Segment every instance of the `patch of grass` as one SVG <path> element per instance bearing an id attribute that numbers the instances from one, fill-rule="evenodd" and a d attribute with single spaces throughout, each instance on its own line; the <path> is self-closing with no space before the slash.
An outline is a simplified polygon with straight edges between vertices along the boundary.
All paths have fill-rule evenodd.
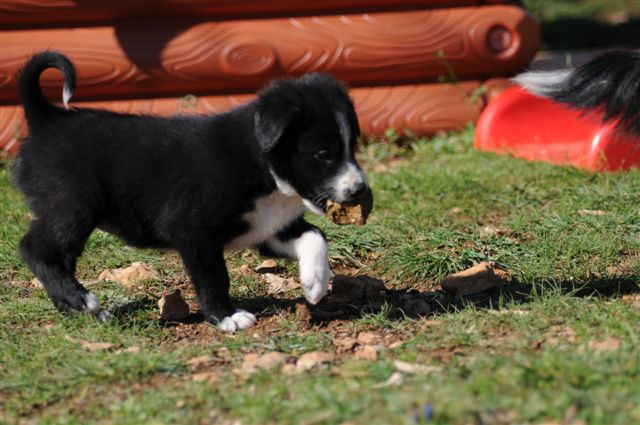
<path id="1" fill-rule="evenodd" d="M 144 260 L 160 271 L 160 278 L 130 288 L 107 282 L 90 282 L 92 291 L 112 310 L 151 297 L 104 326 L 83 315 L 64 316 L 55 311 L 42 289 L 29 284 L 31 277 L 17 253 L 17 245 L 29 222 L 28 208 L 10 183 L 8 162 L 0 164 L 0 413 L 6 423 L 233 423 L 234 419 L 246 424 L 283 423 L 418 423 L 426 405 L 434 408 L 431 423 L 538 423 L 546 421 L 626 424 L 640 422 L 640 196 L 640 172 L 597 174 L 476 152 L 471 149 L 473 130 L 410 141 L 371 142 L 359 153 L 375 193 L 375 207 L 369 223 L 363 227 L 340 227 L 320 217 L 308 217 L 329 236 L 332 266 L 337 273 L 365 273 L 385 280 L 388 288 L 434 290 L 440 278 L 481 261 L 495 261 L 512 273 L 527 295 L 515 301 L 499 296 L 488 310 L 470 302 L 436 312 L 422 319 L 392 317 L 384 305 L 352 319 L 330 320 L 323 325 L 302 326 L 293 309 L 301 294 L 270 296 L 260 278 L 240 271 L 243 264 L 253 268 L 264 259 L 248 251 L 227 254 L 234 298 L 259 314 L 259 324 L 254 330 L 226 336 L 196 319 L 179 324 L 159 322 L 153 298 L 166 289 L 181 288 L 190 302 L 194 299 L 179 259 L 174 253 L 128 248 L 112 236 L 97 231 L 90 239 L 77 270 L 82 281 L 94 281 L 101 270 Z M 334 363 L 302 373 L 286 374 L 278 370 L 240 374 L 246 354 L 280 351 L 290 360 L 313 351 L 336 352 Z M 339 342 L 367 331 L 381 338 L 376 360 L 357 359 L 358 350 L 339 351 Z M 396 360 L 427 366 L 428 372 L 406 373 L 389 381 L 397 373 Z M 296 277 L 295 264 L 280 260 L 282 275 Z M 88 351 L 81 343 L 111 343 L 107 350 Z M 204 355 L 215 360 L 195 368 L 189 360 Z M 194 381 L 196 373 L 213 373 L 212 380 Z M 627 292 L 617 291 L 623 282 Z"/>

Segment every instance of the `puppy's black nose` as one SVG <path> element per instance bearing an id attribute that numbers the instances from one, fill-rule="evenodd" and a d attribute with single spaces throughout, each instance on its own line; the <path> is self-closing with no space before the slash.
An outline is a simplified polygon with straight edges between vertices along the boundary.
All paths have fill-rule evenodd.
<path id="1" fill-rule="evenodd" d="M 352 187 L 345 189 L 345 195 L 348 200 L 357 200 L 365 196 L 369 190 L 368 186 L 364 183 L 360 183 Z"/>

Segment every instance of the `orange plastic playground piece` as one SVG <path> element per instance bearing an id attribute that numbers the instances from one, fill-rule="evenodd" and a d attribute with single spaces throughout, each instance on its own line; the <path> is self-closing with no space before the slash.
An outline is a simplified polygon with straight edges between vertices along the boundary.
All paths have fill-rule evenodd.
<path id="1" fill-rule="evenodd" d="M 587 114 L 547 99 L 535 96 L 518 86 L 514 86 L 501 94 L 484 109 L 477 123 L 475 138 L 475 149 L 512 155 L 516 157 L 562 165 L 568 165 L 593 171 L 612 171 L 640 166 L 640 137 L 627 135 L 616 131 L 614 122 L 603 124 L 601 112 Z"/>

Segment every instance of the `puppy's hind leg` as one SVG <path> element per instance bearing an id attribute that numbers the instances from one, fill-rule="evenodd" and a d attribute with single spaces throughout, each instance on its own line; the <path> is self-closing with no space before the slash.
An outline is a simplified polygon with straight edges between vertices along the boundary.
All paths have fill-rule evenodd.
<path id="1" fill-rule="evenodd" d="M 57 309 L 64 312 L 79 311 L 94 315 L 100 320 L 105 320 L 109 317 L 109 313 L 101 308 L 95 296 L 88 291 L 75 279 L 74 275 L 77 257 L 81 254 L 85 242 L 92 229 L 89 225 L 83 228 L 76 223 L 67 223 L 66 227 L 63 223 L 54 223 L 42 218 L 33 221 L 29 230 L 20 243 L 20 254 L 36 277 L 41 281 L 50 298 Z"/>
<path id="2" fill-rule="evenodd" d="M 211 239 L 199 241 L 193 241 L 180 245 L 179 252 L 195 286 L 199 303 L 206 320 L 214 324 L 222 331 L 233 332 L 253 326 L 257 320 L 253 314 L 244 310 L 233 308 L 229 295 L 230 283 L 222 248 L 211 248 Z"/>
<path id="3" fill-rule="evenodd" d="M 330 272 L 328 260 L 328 249 L 325 237 L 321 230 L 305 221 L 301 218 L 265 242 L 260 248 L 261 252 L 284 256 L 298 260 L 300 279 L 303 287 L 306 300 L 311 304 L 316 304 L 323 298 L 327 291 Z"/>

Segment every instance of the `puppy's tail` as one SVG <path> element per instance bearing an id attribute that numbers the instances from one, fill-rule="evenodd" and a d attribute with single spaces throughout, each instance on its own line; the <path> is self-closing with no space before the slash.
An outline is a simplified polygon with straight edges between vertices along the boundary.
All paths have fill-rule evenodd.
<path id="1" fill-rule="evenodd" d="M 603 109 L 605 121 L 617 120 L 617 128 L 625 132 L 636 134 L 640 134 L 640 51 L 611 51 L 595 58 L 588 62 L 572 70 L 568 70 L 544 72 L 529 72 L 515 76 L 514 81 L 534 94 L 552 99 L 586 111 Z"/>
<path id="2" fill-rule="evenodd" d="M 42 72 L 48 68 L 56 68 L 62 73 L 64 78 L 63 93 L 63 104 L 68 108 L 68 103 L 74 92 L 76 79 L 76 72 L 74 66 L 66 56 L 54 51 L 46 51 L 35 55 L 26 63 L 20 74 L 19 81 L 19 90 L 26 117 L 30 127 L 41 118 L 43 118 L 59 109 L 59 108 L 49 102 L 43 93 L 39 82 L 39 78 Z"/>

